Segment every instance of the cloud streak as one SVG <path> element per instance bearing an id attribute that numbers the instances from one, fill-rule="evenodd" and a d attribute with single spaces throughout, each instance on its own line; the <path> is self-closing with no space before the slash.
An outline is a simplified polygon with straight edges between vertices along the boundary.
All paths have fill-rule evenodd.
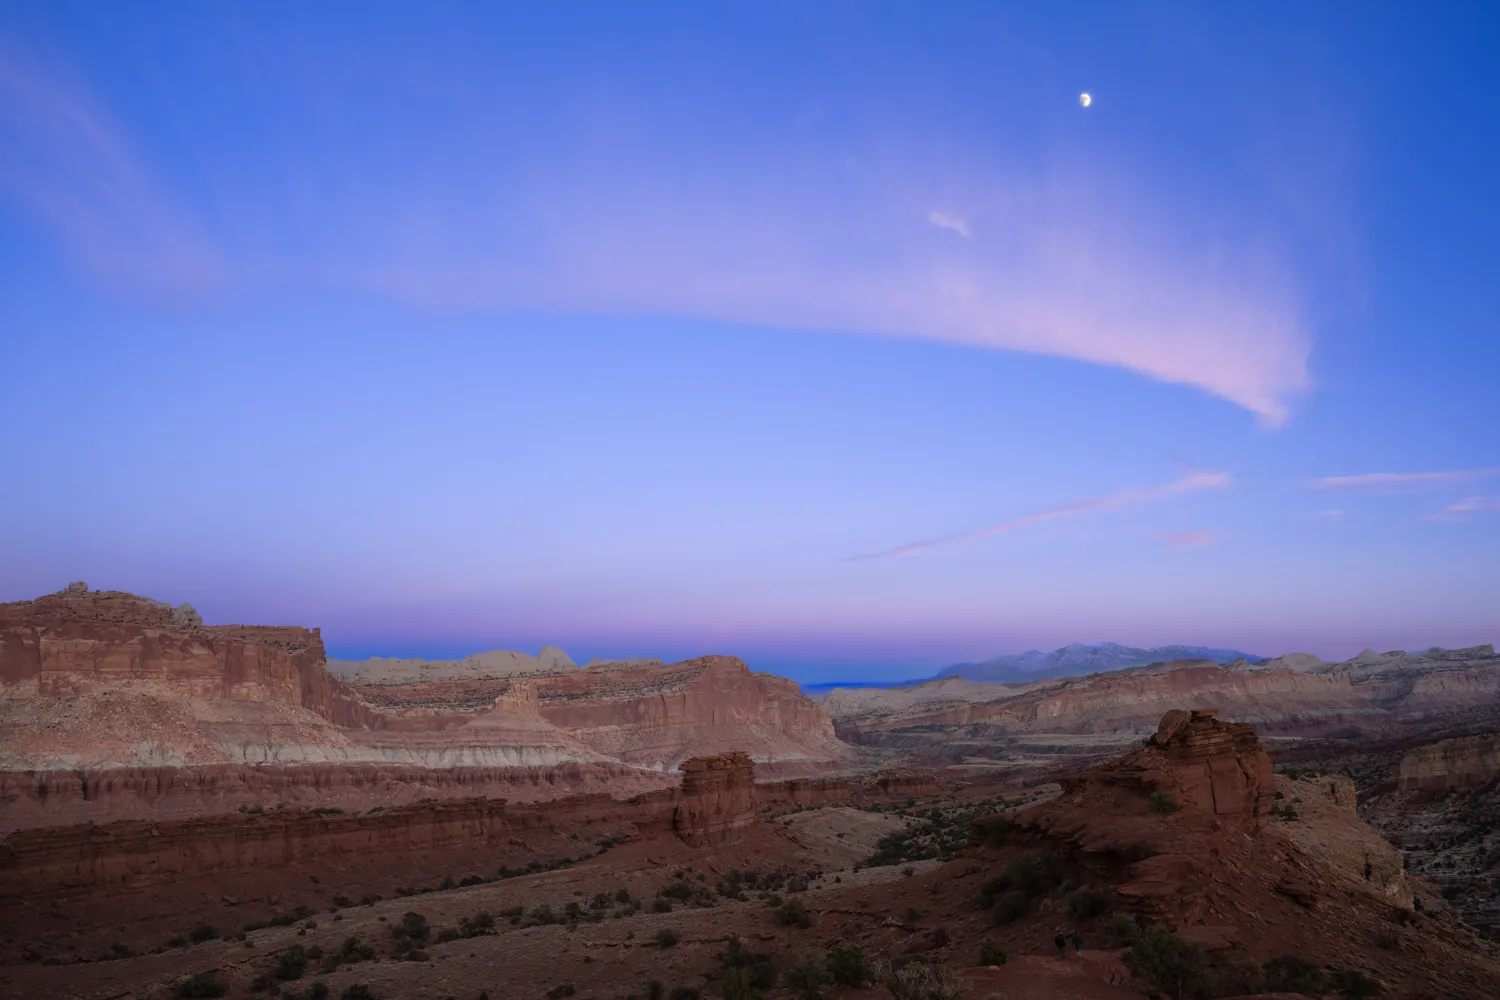
<path id="1" fill-rule="evenodd" d="M 1218 540 L 1218 536 L 1214 532 L 1203 530 L 1161 533 L 1154 535 L 1157 539 L 1172 548 L 1193 548 L 1212 544 Z"/>
<path id="2" fill-rule="evenodd" d="M 1434 485 L 1477 480 L 1500 475 L 1500 468 L 1484 468 L 1482 469 L 1410 473 L 1373 473 L 1356 475 L 1324 477 L 1313 481 L 1311 485 L 1313 489 L 1322 491 L 1344 489 L 1399 487 Z"/>
<path id="3" fill-rule="evenodd" d="M 436 308 L 533 308 L 601 314 L 671 315 L 735 323 L 936 341 L 973 348 L 1049 355 L 1125 369 L 1157 381 L 1191 386 L 1247 409 L 1271 427 L 1285 422 L 1297 397 L 1312 387 L 1308 364 L 1312 343 L 1290 267 L 1252 226 L 1118 169 L 1104 180 L 1090 164 L 1069 165 L 1065 156 L 1023 163 L 1004 161 L 996 150 L 962 150 L 940 168 L 885 147 L 857 156 L 815 148 L 752 148 L 699 163 L 694 173 L 645 152 L 632 155 L 562 138 L 554 145 L 559 164 L 507 179 L 503 162 L 469 185 L 481 192 L 462 211 L 424 202 L 365 214 L 360 224 L 372 227 L 351 258 L 367 260 L 350 279 L 382 294 Z M 951 191 L 946 212 L 929 209 L 938 189 Z M 965 238 L 933 241 L 926 231 L 935 226 Z M 669 134 L 635 146 L 672 148 Z"/>
<path id="4" fill-rule="evenodd" d="M 1423 520 L 1434 521 L 1448 521 L 1457 520 L 1464 514 L 1482 512 L 1500 511 L 1500 500 L 1488 500 L 1482 497 L 1470 497 L 1458 501 L 1450 505 L 1439 512 L 1424 516 Z"/>
<path id="5" fill-rule="evenodd" d="M 221 286 L 226 278 L 225 266 L 201 229 L 156 183 L 128 138 L 80 83 L 40 69 L 0 48 L 0 187 L 32 215 L 80 269 L 112 289 L 150 298 L 196 297 Z"/>
<path id="6" fill-rule="evenodd" d="M 965 545 L 1024 528 L 1057 520 L 1161 500 L 1180 495 L 1227 487 L 1231 478 L 1225 473 L 1195 472 L 1166 484 L 1146 489 L 1128 490 L 1105 497 L 1086 500 L 1051 508 L 1030 514 L 971 533 L 915 543 L 870 555 L 855 557 L 860 561 L 875 561 L 915 557 L 937 549 Z"/>
<path id="7" fill-rule="evenodd" d="M 953 231 L 966 238 L 971 236 L 970 230 L 966 222 L 961 218 L 938 211 L 934 209 L 928 213 L 928 220 L 935 226 Z"/>

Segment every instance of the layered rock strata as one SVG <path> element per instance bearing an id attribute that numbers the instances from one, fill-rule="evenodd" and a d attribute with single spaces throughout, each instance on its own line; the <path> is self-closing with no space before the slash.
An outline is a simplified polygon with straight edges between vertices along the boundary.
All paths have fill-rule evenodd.
<path id="1" fill-rule="evenodd" d="M 1475 789 L 1484 787 L 1500 779 L 1500 735 L 1485 734 L 1475 736 L 1444 740 L 1419 748 L 1402 757 L 1399 768 L 1398 789 L 1404 792 L 1441 792 L 1457 788 Z"/>
<path id="2" fill-rule="evenodd" d="M 694 846 L 712 846 L 731 840 L 756 820 L 757 806 L 754 781 L 754 763 L 744 752 L 732 752 L 728 754 L 690 758 L 681 767 L 683 774 L 679 801 L 674 811 L 673 828 L 679 838 Z"/>
<path id="3" fill-rule="evenodd" d="M 842 736 L 851 742 L 899 745 L 903 732 L 934 739 L 944 732 L 985 725 L 1007 733 L 1147 733 L 1164 711 L 1176 705 L 1210 707 L 1274 732 L 1314 735 L 1349 727 L 1388 724 L 1470 709 L 1475 705 L 1500 704 L 1500 659 L 1489 645 L 1460 650 L 1431 650 L 1421 653 L 1367 653 L 1343 663 L 1326 663 L 1300 653 L 1259 664 L 1236 663 L 1227 666 L 1201 661 L 1163 663 L 1083 677 L 1035 681 L 1025 684 L 978 684 L 949 678 L 901 689 L 834 689 L 820 698 Z"/>
<path id="4" fill-rule="evenodd" d="M 536 658 L 500 651 L 448 662 L 366 661 L 343 672 L 361 683 L 347 683 L 326 670 L 322 638 L 316 629 L 210 626 L 156 601 L 116 592 L 71 591 L 0 607 L 0 766 L 17 770 L 203 765 L 390 764 L 444 769 L 555 766 L 577 763 L 626 764 L 668 772 L 689 757 L 742 749 L 761 762 L 835 761 L 848 753 L 828 718 L 789 681 L 752 671 L 731 657 L 706 657 L 669 666 L 655 661 L 604 662 L 582 669 L 550 647 Z"/>

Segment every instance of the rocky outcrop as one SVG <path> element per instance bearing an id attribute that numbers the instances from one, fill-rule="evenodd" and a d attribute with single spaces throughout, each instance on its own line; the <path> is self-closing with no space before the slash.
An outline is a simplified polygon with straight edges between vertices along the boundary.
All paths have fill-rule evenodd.
<path id="1" fill-rule="evenodd" d="M 708 656 L 673 664 L 597 669 L 537 679 L 540 716 L 598 754 L 638 765 L 670 770 L 689 757 L 743 750 L 759 763 L 782 761 L 837 760 L 850 751 L 836 736 L 830 717 L 802 693 L 795 682 L 769 674 L 751 672 L 741 659 L 726 656 Z"/>
<path id="2" fill-rule="evenodd" d="M 1325 775 L 1298 780 L 1278 774 L 1275 787 L 1284 810 L 1273 822 L 1279 834 L 1327 863 L 1345 883 L 1359 886 L 1404 909 L 1413 906 L 1413 887 L 1407 876 L 1401 852 L 1359 818 L 1354 781 L 1342 775 Z"/>
<path id="3" fill-rule="evenodd" d="M 1478 945 L 1438 900 L 1417 914 L 1399 858 L 1355 815 L 1352 783 L 1339 778 L 1275 779 L 1252 727 L 1222 721 L 1204 711 L 1166 712 L 1146 744 L 1108 763 L 1068 777 L 1058 797 L 1014 812 L 975 820 L 979 857 L 1000 877 L 988 885 L 1001 891 L 1018 884 L 1013 865 L 1023 857 L 1031 862 L 1026 879 L 1088 887 L 1114 898 L 1116 909 L 1168 927 L 1212 950 L 1234 947 L 1240 958 L 1258 962 L 1289 952 L 1331 964 L 1357 961 L 1384 982 L 1388 995 L 1484 998 L 1488 987 L 1471 968 L 1453 975 L 1453 962 Z M 1026 908 L 1024 899 L 1005 914 L 1010 921 L 1018 911 L 1048 933 L 1066 918 L 1047 901 Z M 1428 950 L 1461 937 L 1467 939 L 1439 960 L 1426 961 Z"/>
<path id="4" fill-rule="evenodd" d="M 680 799 L 674 811 L 673 828 L 679 838 L 694 846 L 712 846 L 732 840 L 756 819 L 755 768 L 749 756 L 741 751 L 726 754 L 691 758 L 683 763 Z"/>
<path id="5" fill-rule="evenodd" d="M 357 683 L 347 683 L 325 670 L 322 640 L 316 629 L 210 626 L 165 604 L 125 593 L 76 590 L 0 607 L 0 766 L 16 769 L 313 764 L 389 764 L 439 768 L 549 767 L 577 763 L 624 763 L 668 773 L 689 757 L 743 749 L 762 762 L 828 761 L 847 754 L 828 717 L 790 681 L 752 671 L 731 657 L 706 657 L 669 666 L 653 660 L 601 662 L 580 670 L 562 651 L 547 647 L 537 658 L 498 650 L 457 661 L 363 661 L 338 668 Z"/>
<path id="6" fill-rule="evenodd" d="M 375 657 L 363 660 L 327 660 L 327 670 L 349 684 L 380 685 L 491 679 L 514 676 L 529 676 L 571 672 L 580 669 L 568 655 L 556 647 L 544 646 L 535 657 L 524 653 L 497 649 L 453 660 L 430 660 Z"/>
<path id="7" fill-rule="evenodd" d="M 1500 735 L 1487 734 L 1440 741 L 1414 750 L 1401 758 L 1398 782 L 1399 790 L 1406 792 L 1440 792 L 1457 788 L 1480 788 L 1495 782 L 1500 776 Z"/>
<path id="8" fill-rule="evenodd" d="M 1076 793 L 1095 784 L 1170 795 L 1177 804 L 1214 818 L 1217 823 L 1252 831 L 1263 825 L 1272 805 L 1275 789 L 1270 762 L 1251 724 L 1221 722 L 1213 710 L 1178 710 L 1166 712 L 1149 744 L 1099 768 L 1063 779 L 1065 792 Z"/>
<path id="9" fill-rule="evenodd" d="M 1175 705 L 1213 706 L 1234 717 L 1277 732 L 1316 735 L 1347 727 L 1408 721 L 1500 703 L 1500 660 L 1489 645 L 1454 651 L 1367 653 L 1343 663 L 1326 663 L 1305 654 L 1294 654 L 1258 665 L 1241 662 L 1223 666 L 1198 662 L 1171 662 L 1074 678 L 1040 680 L 1024 685 L 971 684 L 949 678 L 901 689 L 834 689 L 822 698 L 842 737 L 851 742 L 890 742 L 879 734 L 985 725 L 1013 733 L 1057 732 L 1074 733 L 1149 732 L 1163 712 Z"/>
<path id="10" fill-rule="evenodd" d="M 127 690 L 164 693 L 201 700 L 268 703 L 303 708 L 341 727 L 367 724 L 369 715 L 347 689 L 323 670 L 324 648 L 318 629 L 229 625 L 206 627 L 175 613 L 169 605 L 122 592 L 66 592 L 0 606 L 0 684 L 12 697 L 20 695 L 60 698 Z"/>

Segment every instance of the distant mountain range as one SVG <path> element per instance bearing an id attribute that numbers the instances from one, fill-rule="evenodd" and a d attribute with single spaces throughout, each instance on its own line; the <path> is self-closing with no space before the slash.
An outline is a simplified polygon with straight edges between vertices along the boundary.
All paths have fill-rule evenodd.
<path id="1" fill-rule="evenodd" d="M 1084 675 L 1146 665 L 1151 663 L 1178 660 L 1211 660 L 1220 664 L 1242 659 L 1251 664 L 1263 662 L 1265 658 L 1237 650 L 1185 645 L 1171 645 L 1149 648 L 1130 647 L 1116 643 L 1105 642 L 1088 644 L 1074 643 L 1049 652 L 1036 650 L 999 656 L 982 662 L 955 664 L 939 672 L 936 678 L 957 677 L 973 681 L 1010 683 Z"/>

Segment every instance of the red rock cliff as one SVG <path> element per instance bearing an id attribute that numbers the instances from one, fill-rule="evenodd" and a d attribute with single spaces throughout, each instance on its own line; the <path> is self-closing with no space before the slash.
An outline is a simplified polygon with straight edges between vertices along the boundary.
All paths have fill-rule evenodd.
<path id="1" fill-rule="evenodd" d="M 694 757 L 681 764 L 683 775 L 679 802 L 674 812 L 673 827 L 679 838 L 695 846 L 712 846 L 733 839 L 756 819 L 756 795 L 754 781 L 754 764 L 747 754 L 736 751 L 721 755 Z"/>
<path id="2" fill-rule="evenodd" d="M 67 592 L 0 606 L 0 683 L 24 694 L 45 697 L 69 697 L 122 689 L 170 690 L 173 694 L 202 700 L 278 703 L 307 709 L 341 726 L 366 725 L 370 716 L 344 686 L 324 671 L 325 652 L 319 630 L 298 627 L 212 626 L 181 620 L 167 604 L 121 592 Z"/>

